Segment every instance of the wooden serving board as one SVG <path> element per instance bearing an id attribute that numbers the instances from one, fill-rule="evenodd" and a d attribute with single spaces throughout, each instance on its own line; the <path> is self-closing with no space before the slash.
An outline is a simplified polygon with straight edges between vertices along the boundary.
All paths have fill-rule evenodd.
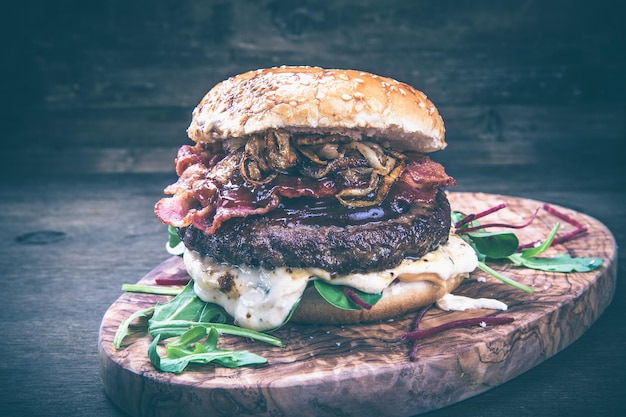
<path id="1" fill-rule="evenodd" d="M 508 311 L 477 310 L 465 312 L 444 312 L 435 308 L 430 310 L 420 325 L 423 329 L 456 319 L 489 315 L 512 317 L 516 321 L 505 325 L 454 329 L 419 341 L 418 361 L 409 361 L 409 345 L 399 337 L 411 328 L 415 313 L 383 323 L 337 326 L 288 324 L 274 334 L 285 343 L 283 348 L 222 336 L 219 346 L 252 351 L 268 358 L 268 365 L 230 369 L 210 365 L 194 366 L 178 375 L 156 371 L 148 361 L 147 352 L 151 339 L 139 322 L 120 350 L 113 349 L 112 341 L 119 324 L 135 311 L 152 306 L 158 301 L 166 301 L 169 297 L 129 293 L 123 294 L 104 315 L 99 336 L 99 353 L 101 374 L 106 394 L 123 410 L 134 416 L 293 416 L 410 416 L 440 408 L 478 394 L 514 378 L 562 350 L 582 335 L 603 312 L 612 299 L 616 283 L 616 244 L 610 231 L 594 218 L 560 207 L 556 207 L 586 226 L 588 233 L 549 250 L 548 255 L 565 252 L 575 256 L 603 257 L 605 262 L 599 270 L 586 273 L 550 273 L 517 268 L 508 264 L 490 264 L 496 269 L 536 289 L 532 294 L 512 289 L 477 270 L 455 293 L 468 296 L 497 298 L 509 306 Z M 521 198 L 473 193 L 450 193 L 452 209 L 474 214 L 505 201 L 507 208 L 490 215 L 488 220 L 520 224 L 544 203 Z M 545 238 L 557 219 L 542 209 L 532 225 L 516 232 L 522 243 Z M 172 257 L 154 269 L 139 282 L 152 285 L 156 276 L 186 274 L 179 257 Z M 560 235 L 574 228 L 562 223 Z"/>

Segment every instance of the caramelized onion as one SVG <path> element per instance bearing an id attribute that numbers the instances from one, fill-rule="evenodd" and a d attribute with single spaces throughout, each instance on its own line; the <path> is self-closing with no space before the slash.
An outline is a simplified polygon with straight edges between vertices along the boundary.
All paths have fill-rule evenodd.
<path id="1" fill-rule="evenodd" d="M 303 164 L 301 169 L 304 174 L 313 178 L 319 179 L 327 175 L 332 172 L 337 172 L 353 168 L 362 167 L 368 167 L 366 160 L 349 157 L 341 157 L 331 161 L 324 166 L 318 167 L 311 166 L 310 164 Z"/>
<path id="2" fill-rule="evenodd" d="M 338 135 L 319 136 L 311 135 L 292 136 L 285 130 L 269 130 L 264 137 L 252 136 L 245 145 L 240 164 L 241 173 L 245 181 L 253 185 L 261 185 L 269 183 L 280 173 L 287 174 L 295 167 L 305 176 L 316 179 L 321 179 L 331 174 L 337 174 L 344 179 L 346 187 L 335 196 L 342 205 L 350 207 L 364 207 L 376 205 L 383 201 L 393 183 L 400 175 L 406 166 L 406 157 L 402 154 L 388 150 L 375 143 L 367 141 L 352 141 L 349 137 Z"/>
<path id="3" fill-rule="evenodd" d="M 320 159 L 320 158 L 312 149 L 304 148 L 300 147 L 299 150 L 304 156 L 313 162 L 317 164 L 323 165 L 327 165 L 329 161 Z"/>
<path id="4" fill-rule="evenodd" d="M 357 196 L 359 197 L 366 196 L 370 193 L 375 190 L 379 182 L 379 175 L 374 169 L 371 173 L 369 182 L 367 187 L 357 188 L 347 188 L 338 193 L 337 196 L 341 201 L 343 197 L 350 197 Z"/>
<path id="5" fill-rule="evenodd" d="M 297 146 L 306 145 L 324 145 L 330 143 L 347 143 L 353 141 L 349 137 L 336 134 L 332 135 L 308 135 L 298 136 L 294 137 L 294 141 Z"/>
<path id="6" fill-rule="evenodd" d="M 361 200 L 347 200 L 343 198 L 343 191 L 337 194 L 337 197 L 341 204 L 353 207 L 365 207 L 380 204 L 386 196 L 391 186 L 404 170 L 406 166 L 406 161 L 402 160 L 389 175 L 382 176 L 383 180 L 378 189 L 375 198 L 372 200 L 365 199 Z M 371 175 L 378 177 L 378 174 L 374 171 Z M 361 195 L 367 195 L 368 193 Z"/>
<path id="7" fill-rule="evenodd" d="M 354 149 L 360 153 L 365 158 L 366 158 L 370 166 L 383 175 L 387 175 L 392 170 L 395 165 L 395 159 L 385 155 L 383 150 L 377 145 L 370 142 L 353 142 L 348 144 L 343 148 L 348 149 Z"/>
<path id="8" fill-rule="evenodd" d="M 241 152 L 237 152 L 229 154 L 211 168 L 207 177 L 212 179 L 222 184 L 227 184 L 234 175 L 241 159 Z"/>
<path id="9" fill-rule="evenodd" d="M 295 166 L 298 161 L 297 155 L 295 151 L 292 147 L 289 132 L 282 130 L 269 130 L 265 137 L 266 151 L 266 159 L 269 166 L 273 169 L 282 172 L 286 172 L 291 168 Z"/>
<path id="10" fill-rule="evenodd" d="M 272 172 L 265 159 L 262 154 L 264 147 L 264 139 L 258 136 L 252 136 L 247 142 L 240 160 L 240 172 L 245 181 L 254 185 L 260 185 L 268 183 L 277 176 L 277 172 Z"/>

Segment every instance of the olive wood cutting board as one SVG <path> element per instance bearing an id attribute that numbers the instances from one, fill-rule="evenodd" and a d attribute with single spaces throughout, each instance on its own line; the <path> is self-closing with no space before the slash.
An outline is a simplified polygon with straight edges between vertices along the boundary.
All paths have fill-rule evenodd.
<path id="1" fill-rule="evenodd" d="M 489 315 L 515 318 L 510 324 L 452 329 L 419 341 L 417 361 L 409 360 L 409 343 L 400 340 L 400 336 L 411 329 L 415 313 L 380 323 L 356 325 L 286 325 L 274 334 L 285 343 L 282 348 L 225 336 L 220 337 L 220 347 L 249 350 L 269 359 L 267 365 L 230 369 L 208 365 L 194 365 L 178 375 L 156 371 L 150 363 L 146 353 L 151 339 L 139 321 L 131 327 L 131 335 L 124 340 L 121 349 L 115 351 L 112 341 L 119 324 L 137 310 L 153 306 L 158 301 L 167 301 L 169 297 L 125 292 L 108 310 L 102 320 L 98 342 L 101 374 L 106 394 L 124 411 L 134 416 L 327 416 L 412 416 L 452 404 L 497 386 L 536 366 L 568 346 L 583 334 L 609 305 L 615 289 L 617 249 L 613 236 L 603 224 L 588 216 L 563 207 L 553 206 L 574 218 L 588 228 L 587 233 L 550 249 L 545 256 L 566 252 L 573 256 L 603 257 L 605 261 L 600 269 L 584 273 L 551 273 L 518 268 L 508 263 L 489 263 L 493 268 L 535 289 L 533 294 L 513 289 L 477 270 L 454 293 L 458 295 L 495 298 L 509 305 L 508 311 L 477 310 L 447 313 L 432 307 L 419 326 L 424 329 L 457 319 Z M 484 223 L 498 221 L 519 224 L 527 220 L 543 202 L 513 197 L 476 193 L 449 193 L 452 209 L 475 214 L 505 201 L 507 207 L 480 221 Z M 558 218 L 541 209 L 530 227 L 514 231 L 523 243 L 545 238 Z M 156 276 L 186 274 L 180 257 L 171 257 L 141 279 L 140 284 L 153 284 Z M 573 229 L 572 225 L 562 222 L 559 236 Z"/>

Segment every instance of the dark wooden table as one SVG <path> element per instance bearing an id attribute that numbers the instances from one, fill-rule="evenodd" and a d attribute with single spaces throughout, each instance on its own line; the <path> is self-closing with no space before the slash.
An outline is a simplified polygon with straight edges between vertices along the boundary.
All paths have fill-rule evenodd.
<path id="1" fill-rule="evenodd" d="M 382 5 L 346 0 L 317 4 L 313 1 L 230 1 L 184 2 L 31 2 L 12 6 L 3 14 L 0 118 L 2 122 L 0 198 L 0 375 L 0 414 L 10 416 L 123 416 L 104 395 L 99 375 L 97 348 L 98 330 L 103 314 L 121 293 L 121 283 L 135 282 L 168 256 L 164 250 L 165 229 L 151 212 L 164 187 L 174 180 L 173 160 L 177 147 L 183 143 L 192 107 L 214 83 L 239 71 L 282 64 L 300 64 L 363 69 L 403 80 L 425 91 L 438 106 L 446 122 L 449 149 L 434 155 L 460 183 L 456 190 L 506 194 L 537 199 L 569 207 L 597 218 L 613 232 L 619 247 L 626 243 L 626 171 L 622 151 L 625 132 L 625 115 L 623 7 L 616 1 L 476 2 L 449 1 L 421 2 L 389 1 Z M 617 289 L 611 305 L 589 331 L 567 349 L 518 378 L 474 398 L 429 414 L 433 416 L 625 415 L 626 409 L 626 292 L 623 282 L 626 254 L 619 252 Z"/>

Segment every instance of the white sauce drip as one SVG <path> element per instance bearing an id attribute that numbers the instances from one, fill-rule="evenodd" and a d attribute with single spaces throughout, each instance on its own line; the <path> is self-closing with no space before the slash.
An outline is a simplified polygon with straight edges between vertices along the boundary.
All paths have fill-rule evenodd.
<path id="1" fill-rule="evenodd" d="M 436 302 L 438 308 L 445 311 L 463 311 L 471 309 L 489 309 L 506 311 L 508 308 L 507 304 L 494 299 L 486 298 L 482 298 L 474 299 L 469 297 L 447 294 Z"/>

